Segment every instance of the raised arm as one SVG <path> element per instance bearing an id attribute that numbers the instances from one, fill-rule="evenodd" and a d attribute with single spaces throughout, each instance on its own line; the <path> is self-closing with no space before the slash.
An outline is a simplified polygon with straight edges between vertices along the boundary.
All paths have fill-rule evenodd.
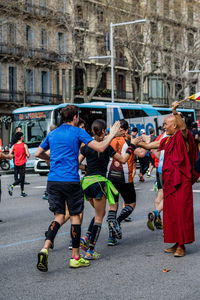
<path id="1" fill-rule="evenodd" d="M 0 159 L 12 159 L 13 157 L 13 155 L 9 153 L 10 154 L 5 154 L 1 152 L 0 153 Z"/>
<path id="2" fill-rule="evenodd" d="M 95 141 L 97 140 L 92 140 L 92 141 L 88 143 L 88 146 L 93 149 L 99 152 L 103 152 L 109 145 L 113 138 L 119 133 L 120 129 L 120 122 L 118 121 L 111 127 L 109 135 L 102 141 L 100 142 Z"/>
<path id="3" fill-rule="evenodd" d="M 181 116 L 176 110 L 179 105 L 179 103 L 180 102 L 176 101 L 172 103 L 172 112 L 176 119 L 177 124 L 182 133 L 183 136 L 186 140 L 188 136 L 188 134 L 187 127 L 185 122 L 183 118 Z"/>
<path id="4" fill-rule="evenodd" d="M 147 143 L 143 142 L 142 137 L 137 137 L 139 138 L 131 139 L 131 143 L 147 150 L 154 149 L 159 149 L 160 147 L 160 141 L 156 141 L 149 143 Z"/>

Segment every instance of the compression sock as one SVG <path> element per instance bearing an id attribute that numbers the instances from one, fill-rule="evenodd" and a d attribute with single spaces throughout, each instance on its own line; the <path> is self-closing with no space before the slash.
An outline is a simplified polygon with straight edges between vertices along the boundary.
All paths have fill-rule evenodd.
<path id="1" fill-rule="evenodd" d="M 94 249 L 99 236 L 101 229 L 102 224 L 98 223 L 95 222 L 92 229 L 91 239 L 90 241 L 89 248 L 92 252 Z"/>
<path id="2" fill-rule="evenodd" d="M 90 223 L 86 234 L 89 240 L 90 240 L 91 236 L 94 223 L 94 217 L 93 217 Z"/>
<path id="3" fill-rule="evenodd" d="M 81 230 L 81 226 L 80 224 L 76 225 L 75 224 L 71 224 L 71 230 L 72 246 L 74 248 L 79 248 L 80 244 Z"/>
<path id="4" fill-rule="evenodd" d="M 125 206 L 121 211 L 119 216 L 118 216 L 117 220 L 119 224 L 125 219 L 132 213 L 133 209 L 131 206 Z"/>
<path id="5" fill-rule="evenodd" d="M 48 230 L 45 235 L 46 235 L 46 240 L 50 240 L 52 243 L 53 244 L 55 237 L 60 227 L 60 225 L 57 221 L 53 221 L 50 225 L 48 229 Z"/>
<path id="6" fill-rule="evenodd" d="M 109 225 L 109 221 L 115 221 L 116 219 L 116 217 L 117 211 L 111 210 L 108 212 L 107 220 Z M 111 227 L 109 227 L 109 238 L 113 238 L 113 231 Z"/>
<path id="7" fill-rule="evenodd" d="M 155 218 L 159 217 L 159 215 L 160 215 L 158 210 L 154 210 L 153 212 L 155 216 Z"/>

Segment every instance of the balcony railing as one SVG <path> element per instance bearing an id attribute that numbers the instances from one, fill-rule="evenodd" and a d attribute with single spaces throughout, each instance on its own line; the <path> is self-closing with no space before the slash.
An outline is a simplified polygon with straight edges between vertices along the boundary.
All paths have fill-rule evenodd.
<path id="1" fill-rule="evenodd" d="M 118 66 L 123 67 L 127 67 L 128 63 L 127 62 L 127 58 L 125 57 L 121 58 L 116 58 L 116 60 L 115 65 Z"/>
<path id="2" fill-rule="evenodd" d="M 28 46 L 26 47 L 18 45 L 12 44 L 0 43 L 0 57 L 4 56 L 5 55 L 9 55 L 19 59 L 23 57 L 29 58 L 32 59 L 36 58 L 42 60 L 54 62 L 65 62 L 69 60 L 71 54 L 69 53 L 65 54 L 63 53 L 59 53 L 54 51 L 50 51 L 46 49 L 36 48 L 32 48 Z"/>
<path id="3" fill-rule="evenodd" d="M 23 102 L 30 104 L 57 104 L 62 103 L 62 97 L 63 96 L 54 94 L 46 93 L 31 93 L 20 91 L 12 91 L 0 89 L 0 102 L 2 102 L 9 103 L 7 102 L 14 103 L 25 103 Z"/>
<path id="4" fill-rule="evenodd" d="M 89 29 L 89 22 L 87 21 L 81 20 L 77 20 L 79 21 L 75 21 L 75 27 L 86 29 Z"/>
<path id="5" fill-rule="evenodd" d="M 119 90 L 115 90 L 115 99 L 121 99 L 134 100 L 133 94 L 134 93 L 125 91 Z M 94 96 L 96 99 L 96 97 L 103 98 L 107 98 L 111 99 L 111 90 L 109 89 L 98 88 Z M 81 86 L 76 86 L 75 91 L 75 95 L 78 95 L 83 97 L 84 93 L 83 92 L 83 87 Z M 87 95 L 89 95 L 92 90 L 91 86 L 90 88 L 89 86 L 87 90 Z"/>
<path id="6" fill-rule="evenodd" d="M 168 98 L 150 98 L 149 96 L 148 100 L 149 104 L 156 105 L 160 106 L 158 105 L 168 106 L 169 104 L 169 102 Z"/>

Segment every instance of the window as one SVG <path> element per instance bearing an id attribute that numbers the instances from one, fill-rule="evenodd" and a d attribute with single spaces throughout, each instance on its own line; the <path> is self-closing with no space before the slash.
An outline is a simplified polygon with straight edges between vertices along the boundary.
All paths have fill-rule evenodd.
<path id="1" fill-rule="evenodd" d="M 41 29 L 40 36 L 40 47 L 43 49 L 47 49 L 48 47 L 48 34 L 47 30 L 43 29 Z"/>
<path id="2" fill-rule="evenodd" d="M 76 39 L 76 52 L 79 53 L 84 51 L 84 38 L 83 34 L 78 34 L 77 32 Z"/>
<path id="3" fill-rule="evenodd" d="M 39 0 L 39 11 L 41 15 L 47 15 L 48 13 L 48 0 Z"/>
<path id="4" fill-rule="evenodd" d="M 25 26 L 25 37 L 26 45 L 31 46 L 32 46 L 32 45 L 34 41 L 34 32 L 32 28 L 30 26 L 26 25 Z"/>
<path id="5" fill-rule="evenodd" d="M 176 75 L 180 76 L 181 74 L 181 60 L 177 58 L 175 58 L 175 71 Z"/>
<path id="6" fill-rule="evenodd" d="M 179 20 L 182 16 L 182 12 L 181 11 L 182 7 L 181 3 L 182 5 L 182 0 L 174 0 L 174 14 L 175 18 Z"/>
<path id="7" fill-rule="evenodd" d="M 62 12 L 66 12 L 66 0 L 56 0 L 56 6 L 57 10 Z"/>
<path id="8" fill-rule="evenodd" d="M 177 50 L 181 50 L 182 44 L 182 38 L 181 40 L 182 36 L 182 30 L 176 29 L 174 29 L 174 48 Z"/>
<path id="9" fill-rule="evenodd" d="M 97 53 L 100 55 L 106 55 L 106 50 L 104 37 L 99 37 L 96 39 L 97 45 Z"/>
<path id="10" fill-rule="evenodd" d="M 47 95 L 44 95 L 50 93 L 51 80 L 50 73 L 50 72 L 45 71 L 41 71 L 40 74 L 40 91 L 43 100 L 44 99 L 48 101 L 49 99 Z"/>
<path id="11" fill-rule="evenodd" d="M 156 70 L 157 69 L 159 65 L 158 54 L 157 52 L 151 52 L 151 65 L 152 71 Z"/>
<path id="12" fill-rule="evenodd" d="M 184 91 L 182 85 L 183 84 L 176 84 L 175 87 L 175 95 L 178 100 L 183 100 L 184 98 Z"/>
<path id="13" fill-rule="evenodd" d="M 126 83 L 125 76 L 121 74 L 117 74 L 117 79 L 116 83 L 117 87 L 117 98 L 125 99 L 126 97 Z"/>
<path id="14" fill-rule="evenodd" d="M 149 79 L 149 94 L 150 98 L 167 98 L 167 89 L 163 81 L 163 80 L 158 77 L 153 77 Z"/>
<path id="15" fill-rule="evenodd" d="M 151 42 L 154 43 L 155 41 L 156 39 L 157 41 L 157 24 L 155 23 L 151 23 Z"/>
<path id="16" fill-rule="evenodd" d="M 188 33 L 187 36 L 188 46 L 188 50 L 191 51 L 193 50 L 194 46 L 194 35 L 192 33 Z"/>
<path id="17" fill-rule="evenodd" d="M 57 70 L 56 73 L 56 94 L 59 95 L 60 85 L 59 72 L 59 70 Z"/>
<path id="18" fill-rule="evenodd" d="M 9 67 L 9 88 L 10 96 L 9 94 L 11 101 L 14 101 L 16 98 L 17 82 L 17 71 L 16 67 Z"/>
<path id="19" fill-rule="evenodd" d="M 126 119 L 134 118 L 138 118 L 148 116 L 148 114 L 142 110 L 134 109 L 121 109 L 122 113 L 123 113 L 123 117 Z"/>
<path id="20" fill-rule="evenodd" d="M 104 21 L 104 12 L 102 10 L 98 10 L 97 15 L 98 24 L 99 23 L 103 23 Z"/>
<path id="21" fill-rule="evenodd" d="M 169 16 L 169 0 L 164 0 L 163 5 L 163 15 L 165 16 Z"/>
<path id="22" fill-rule="evenodd" d="M 107 74 L 106 73 L 102 73 L 102 77 L 100 82 L 99 85 L 99 89 L 106 89 L 107 87 Z"/>
<path id="23" fill-rule="evenodd" d="M 188 21 L 191 25 L 193 23 L 194 15 L 193 6 L 192 2 L 190 5 L 189 3 L 187 8 L 188 16 Z"/>
<path id="24" fill-rule="evenodd" d="M 66 70 L 64 69 L 62 69 L 62 95 L 63 99 L 66 99 Z"/>
<path id="25" fill-rule="evenodd" d="M 16 44 L 16 28 L 15 24 L 10 24 L 12 23 L 8 24 L 7 25 L 7 42 L 9 43 Z"/>
<path id="26" fill-rule="evenodd" d="M 28 69 L 25 72 L 25 88 L 26 92 L 31 93 L 33 93 L 35 89 L 34 86 L 34 70 Z"/>
<path id="27" fill-rule="evenodd" d="M 3 38 L 3 30 L 2 21 L 0 21 L 0 54 L 2 52 L 2 48 Z"/>
<path id="28" fill-rule="evenodd" d="M 190 85 L 189 90 L 189 94 L 190 96 L 196 93 L 196 85 L 192 84 L 194 85 Z"/>
<path id="29" fill-rule="evenodd" d="M 170 45 L 170 28 L 168 26 L 164 26 L 163 28 L 163 32 L 164 46 L 166 46 Z"/>
<path id="30" fill-rule="evenodd" d="M 24 6 L 26 11 L 30 12 L 34 12 L 34 0 L 25 0 L 24 2 L 25 6 Z"/>
<path id="31" fill-rule="evenodd" d="M 171 57 L 169 56 L 165 56 L 165 64 L 166 70 L 167 72 L 171 71 L 172 64 Z"/>
<path id="32" fill-rule="evenodd" d="M 0 91 L 1 89 L 1 63 L 0 65 Z"/>
<path id="33" fill-rule="evenodd" d="M 83 11 L 81 6 L 76 6 L 75 10 L 75 14 L 77 19 L 81 19 L 82 21 L 83 17 Z"/>
<path id="34" fill-rule="evenodd" d="M 66 53 L 66 34 L 62 33 L 63 32 L 58 32 L 57 35 L 57 51 L 62 54 Z"/>

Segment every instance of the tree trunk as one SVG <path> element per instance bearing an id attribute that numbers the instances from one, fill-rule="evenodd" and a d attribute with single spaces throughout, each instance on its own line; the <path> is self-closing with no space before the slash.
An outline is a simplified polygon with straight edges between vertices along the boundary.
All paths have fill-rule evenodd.
<path id="1" fill-rule="evenodd" d="M 71 67 L 72 65 L 71 73 L 72 71 L 71 76 L 71 99 L 70 99 L 72 104 L 73 102 L 74 104 L 75 92 L 75 64 L 73 61 Z"/>
<path id="2" fill-rule="evenodd" d="M 97 79 L 95 84 L 91 91 L 89 96 L 88 97 L 89 101 L 92 99 L 96 92 L 102 77 L 103 72 L 104 72 L 108 65 L 107 63 L 106 65 L 105 65 L 98 70 L 97 75 Z"/>
<path id="3" fill-rule="evenodd" d="M 143 96 L 144 88 L 144 71 L 142 66 L 140 74 L 140 97 L 139 102 L 142 104 L 143 103 L 144 95 Z"/>

